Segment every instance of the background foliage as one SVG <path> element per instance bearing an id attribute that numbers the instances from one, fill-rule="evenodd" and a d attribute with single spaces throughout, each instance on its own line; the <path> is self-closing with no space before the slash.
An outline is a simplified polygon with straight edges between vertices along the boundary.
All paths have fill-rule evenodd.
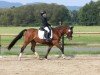
<path id="1" fill-rule="evenodd" d="M 41 24 L 40 15 L 40 11 L 42 10 L 46 10 L 48 16 L 49 22 L 52 25 L 59 25 L 59 21 L 63 21 L 63 23 L 70 24 L 78 25 L 76 24 L 83 25 L 87 25 L 91 26 L 96 25 L 100 25 L 100 1 L 94 2 L 92 1 L 88 4 L 87 4 L 80 9 L 81 10 L 75 11 L 77 10 L 72 11 L 68 10 L 66 6 L 63 5 L 51 4 L 40 3 L 36 4 L 27 5 L 19 7 L 14 7 L 14 6 L 8 9 L 0 9 L 0 26 L 40 26 Z"/>

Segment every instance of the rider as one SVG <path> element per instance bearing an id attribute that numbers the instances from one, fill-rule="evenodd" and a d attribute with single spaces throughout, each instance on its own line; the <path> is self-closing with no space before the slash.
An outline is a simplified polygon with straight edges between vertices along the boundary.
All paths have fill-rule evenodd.
<path id="1" fill-rule="evenodd" d="M 46 39 L 46 41 L 50 41 L 50 38 L 51 26 L 47 21 L 47 16 L 46 11 L 42 11 L 40 12 L 42 23 L 42 25 L 41 30 L 45 31 L 44 35 Z M 46 31 L 46 29 L 47 29 L 47 30 Z"/>

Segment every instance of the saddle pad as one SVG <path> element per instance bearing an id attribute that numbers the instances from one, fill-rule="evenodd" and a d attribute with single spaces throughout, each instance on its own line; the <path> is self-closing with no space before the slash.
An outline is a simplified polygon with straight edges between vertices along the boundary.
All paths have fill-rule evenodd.
<path id="1" fill-rule="evenodd" d="M 41 39 L 46 39 L 44 36 L 44 31 L 40 30 L 38 30 L 38 37 Z M 50 37 L 52 40 L 53 34 L 51 29 L 51 35 Z"/>

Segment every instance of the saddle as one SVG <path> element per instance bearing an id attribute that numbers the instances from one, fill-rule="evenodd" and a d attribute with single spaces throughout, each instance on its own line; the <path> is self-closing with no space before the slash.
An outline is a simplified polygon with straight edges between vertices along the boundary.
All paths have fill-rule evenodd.
<path id="1" fill-rule="evenodd" d="M 45 31 L 44 31 L 40 29 L 38 31 L 38 37 L 41 39 L 46 39 L 45 36 Z M 52 33 L 50 35 L 50 39 L 54 38 L 53 37 L 52 29 L 50 33 Z M 49 31 L 48 27 L 43 28 L 48 32 L 49 32 Z"/>

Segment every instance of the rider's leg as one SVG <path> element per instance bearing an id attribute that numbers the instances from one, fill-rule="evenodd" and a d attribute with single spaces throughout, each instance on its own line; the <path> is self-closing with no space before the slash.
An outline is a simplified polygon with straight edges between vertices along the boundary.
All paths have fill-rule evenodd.
<path id="1" fill-rule="evenodd" d="M 49 30 L 48 35 L 48 36 L 50 40 L 51 33 L 51 29 L 52 28 L 48 27 Z"/>
<path id="2" fill-rule="evenodd" d="M 46 30 L 45 32 L 45 35 L 46 41 L 49 41 L 49 34 Z"/>
<path id="3" fill-rule="evenodd" d="M 44 28 L 46 41 L 49 41 L 50 39 L 50 32 L 51 32 L 49 27 L 46 27 Z"/>

